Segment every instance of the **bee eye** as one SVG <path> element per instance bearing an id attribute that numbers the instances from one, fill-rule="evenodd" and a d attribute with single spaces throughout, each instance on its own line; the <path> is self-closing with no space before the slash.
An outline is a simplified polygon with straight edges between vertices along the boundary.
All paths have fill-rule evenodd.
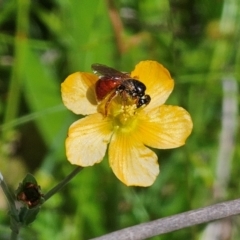
<path id="1" fill-rule="evenodd" d="M 146 88 L 146 86 L 141 82 L 137 80 L 133 79 L 132 81 L 135 89 L 134 92 L 139 96 L 143 96 L 145 92 Z"/>

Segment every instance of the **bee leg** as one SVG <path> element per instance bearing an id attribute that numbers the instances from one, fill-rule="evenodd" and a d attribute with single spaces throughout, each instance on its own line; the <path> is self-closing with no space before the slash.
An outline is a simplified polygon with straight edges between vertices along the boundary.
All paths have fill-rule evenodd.
<path id="1" fill-rule="evenodd" d="M 136 105 L 137 107 L 139 103 L 139 97 L 136 97 L 135 101 L 134 102 Z"/>
<path id="2" fill-rule="evenodd" d="M 127 104 L 127 98 L 126 93 L 127 92 L 124 91 L 120 92 L 120 94 L 122 101 L 122 105 L 125 107 Z"/>
<path id="3" fill-rule="evenodd" d="M 105 104 L 105 111 L 104 116 L 107 117 L 108 113 L 108 108 L 110 104 L 114 97 L 115 98 L 117 96 L 118 92 L 114 91 L 115 92 L 112 92 L 108 98 L 108 99 Z"/>

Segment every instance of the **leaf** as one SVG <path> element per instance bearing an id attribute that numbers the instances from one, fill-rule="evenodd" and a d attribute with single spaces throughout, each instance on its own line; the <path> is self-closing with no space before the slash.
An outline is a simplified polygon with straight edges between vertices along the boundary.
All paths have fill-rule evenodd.
<path id="1" fill-rule="evenodd" d="M 25 184 L 29 182 L 37 185 L 38 184 L 35 178 L 32 174 L 28 173 L 27 174 L 23 180 L 23 184 Z"/>
<path id="2" fill-rule="evenodd" d="M 26 68 L 24 81 L 23 86 L 26 99 L 29 107 L 32 112 L 42 112 L 42 116 L 40 113 L 36 121 L 38 127 L 47 145 L 52 145 L 56 139 L 63 129 L 66 129 L 66 126 L 69 122 L 69 115 L 64 111 L 67 111 L 63 105 L 60 95 L 60 84 L 57 80 L 55 76 L 51 71 L 47 71 L 47 67 L 40 61 L 40 56 L 29 50 L 26 55 L 27 55 L 26 66 L 30 66 L 32 67 Z M 64 139 L 58 139 L 58 143 L 61 142 L 63 143 Z M 50 109 L 47 115 L 46 113 L 46 109 Z"/>
<path id="3" fill-rule="evenodd" d="M 20 221 L 22 224 L 22 225 L 26 226 L 33 222 L 36 218 L 39 212 L 41 207 L 39 205 L 38 207 L 31 209 L 26 208 L 28 207 L 23 207 L 20 209 L 19 216 Z"/>

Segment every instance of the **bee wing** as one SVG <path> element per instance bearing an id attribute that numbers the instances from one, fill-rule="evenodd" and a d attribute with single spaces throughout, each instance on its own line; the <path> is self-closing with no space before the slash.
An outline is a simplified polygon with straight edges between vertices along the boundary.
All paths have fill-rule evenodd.
<path id="1" fill-rule="evenodd" d="M 121 72 L 115 69 L 102 64 L 94 63 L 96 64 L 92 64 L 92 68 L 94 73 L 103 76 L 109 77 L 124 78 L 128 77 L 129 75 L 126 73 Z"/>

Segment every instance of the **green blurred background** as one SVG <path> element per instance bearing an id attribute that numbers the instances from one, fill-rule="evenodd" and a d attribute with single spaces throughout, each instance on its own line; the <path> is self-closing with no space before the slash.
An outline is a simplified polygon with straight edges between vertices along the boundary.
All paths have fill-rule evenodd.
<path id="1" fill-rule="evenodd" d="M 97 165 L 84 169 L 59 193 L 45 203 L 36 221 L 29 227 L 21 231 L 22 239 L 46 240 L 51 239 L 63 240 L 88 239 L 126 227 L 226 200 L 238 198 L 240 191 L 239 177 L 240 169 L 239 165 L 240 149 L 237 144 L 239 139 L 238 116 L 239 101 L 238 92 L 238 85 L 240 78 L 240 0 L 130 0 L 110 0 L 106 1 L 88 0 L 0 0 L 0 111 L 1 127 L 0 150 L 0 169 L 13 192 L 27 172 L 33 173 L 41 187 L 43 192 L 47 192 L 75 168 L 66 160 L 64 144 L 68 128 L 72 122 L 79 118 L 63 106 L 60 93 L 60 83 L 70 74 L 76 71 L 91 71 L 90 67 L 92 63 L 102 63 L 123 71 L 131 71 L 139 61 L 149 59 L 158 61 L 168 68 L 175 81 L 175 89 L 166 104 L 181 105 L 190 112 L 194 125 L 193 132 L 185 146 L 177 149 L 156 151 L 159 156 L 161 172 L 154 184 L 148 188 L 126 187 L 114 175 L 109 167 L 107 159 Z M 194 239 L 206 240 L 208 231 L 215 231 L 205 225 L 200 225 L 160 236 L 151 239 L 171 240 Z M 0 239 L 9 239 L 9 221 L 5 196 L 0 190 Z M 220 229 L 226 229 L 228 239 L 240 239 L 240 218 L 237 217 L 220 222 Z"/>

